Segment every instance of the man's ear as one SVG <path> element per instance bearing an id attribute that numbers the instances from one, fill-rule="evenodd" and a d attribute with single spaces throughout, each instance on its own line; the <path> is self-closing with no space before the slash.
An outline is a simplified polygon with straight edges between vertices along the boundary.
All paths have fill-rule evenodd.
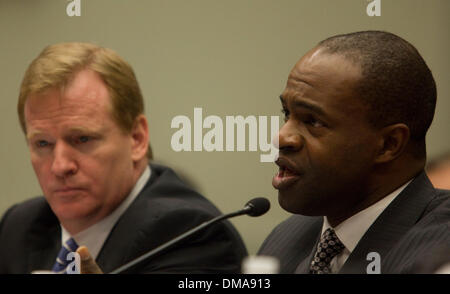
<path id="1" fill-rule="evenodd" d="M 403 152 L 408 144 L 410 137 L 410 131 L 407 125 L 401 123 L 390 125 L 380 130 L 378 145 L 378 154 L 375 161 L 377 163 L 386 163 L 391 161 L 399 157 Z"/>
<path id="2" fill-rule="evenodd" d="M 146 117 L 142 114 L 136 118 L 133 128 L 131 132 L 132 148 L 132 157 L 133 161 L 138 161 L 145 157 L 146 155 L 149 144 L 149 140 L 148 125 Z"/>

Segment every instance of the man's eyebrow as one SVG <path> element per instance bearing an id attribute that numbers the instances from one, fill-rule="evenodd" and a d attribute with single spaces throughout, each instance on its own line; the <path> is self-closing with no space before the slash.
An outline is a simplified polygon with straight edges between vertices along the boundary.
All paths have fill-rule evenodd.
<path id="1" fill-rule="evenodd" d="M 68 129 L 67 133 L 75 133 L 75 134 L 80 133 L 82 134 L 83 133 L 97 135 L 103 134 L 104 130 L 95 128 L 96 129 L 92 129 L 83 127 L 73 127 Z M 37 136 L 44 134 L 43 132 L 35 130 L 28 132 L 25 139 L 30 140 Z"/>
<path id="2" fill-rule="evenodd" d="M 294 102 L 294 106 L 299 107 L 305 108 L 310 110 L 322 116 L 326 116 L 326 114 L 323 109 L 316 105 L 303 101 L 299 100 L 295 100 Z"/>
<path id="3" fill-rule="evenodd" d="M 101 133 L 101 130 L 96 128 L 95 129 L 93 128 L 77 127 L 72 127 L 68 129 L 68 133 L 93 133 L 91 134 Z"/>
<path id="4" fill-rule="evenodd" d="M 314 112 L 318 114 L 319 115 L 326 117 L 327 116 L 324 110 L 320 107 L 316 105 L 309 103 L 305 101 L 294 99 L 293 103 L 295 107 L 298 107 L 305 108 Z M 281 94 L 280 96 L 280 99 L 282 104 L 285 104 L 285 101 Z"/>
<path id="5" fill-rule="evenodd" d="M 30 140 L 34 137 L 39 135 L 43 133 L 39 131 L 31 131 L 28 133 L 27 131 L 26 138 L 29 141 Z"/>

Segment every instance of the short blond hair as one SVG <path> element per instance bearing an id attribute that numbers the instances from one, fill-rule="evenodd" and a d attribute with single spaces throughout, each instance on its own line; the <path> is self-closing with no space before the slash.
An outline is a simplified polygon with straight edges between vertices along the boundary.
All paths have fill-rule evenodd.
<path id="1" fill-rule="evenodd" d="M 90 69 L 100 75 L 108 90 L 112 105 L 112 114 L 113 118 L 121 129 L 126 132 L 130 132 L 136 119 L 139 115 L 144 113 L 144 104 L 142 94 L 132 67 L 113 50 L 88 43 L 71 42 L 69 43 L 61 43 L 48 46 L 31 62 L 25 74 L 21 84 L 18 105 L 18 114 L 22 129 L 26 134 L 26 125 L 24 111 L 24 107 L 29 95 L 41 93 L 48 89 L 56 87 L 64 87 L 71 79 L 75 74 L 84 69 Z M 151 159 L 151 150 L 149 146 L 149 153 L 147 154 Z"/>

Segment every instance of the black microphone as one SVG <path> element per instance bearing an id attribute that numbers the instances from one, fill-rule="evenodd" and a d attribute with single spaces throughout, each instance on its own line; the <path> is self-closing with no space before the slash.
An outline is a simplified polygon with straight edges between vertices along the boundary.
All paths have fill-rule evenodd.
<path id="1" fill-rule="evenodd" d="M 258 197 L 251 200 L 245 205 L 244 210 L 247 210 L 246 214 L 250 216 L 255 217 L 260 216 L 266 213 L 270 208 L 270 203 L 267 199 L 262 197 Z"/>
<path id="2" fill-rule="evenodd" d="M 270 203 L 267 199 L 262 197 L 258 197 L 251 200 L 247 202 L 243 209 L 234 212 L 219 216 L 207 221 L 196 227 L 171 240 L 167 242 L 139 257 L 112 271 L 108 274 L 117 274 L 123 272 L 136 265 L 142 261 L 153 257 L 177 243 L 192 235 L 201 230 L 213 224 L 226 219 L 237 216 L 246 214 L 250 216 L 255 217 L 260 216 L 267 212 L 270 208 Z"/>

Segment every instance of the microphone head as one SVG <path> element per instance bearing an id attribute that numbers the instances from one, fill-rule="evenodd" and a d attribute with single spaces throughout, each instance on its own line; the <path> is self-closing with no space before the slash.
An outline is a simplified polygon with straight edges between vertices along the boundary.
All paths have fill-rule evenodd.
<path id="1" fill-rule="evenodd" d="M 260 216 L 266 213 L 270 208 L 270 203 L 268 199 L 262 197 L 258 197 L 251 200 L 245 205 L 245 209 L 247 209 L 246 215 L 253 216 L 253 217 Z"/>

